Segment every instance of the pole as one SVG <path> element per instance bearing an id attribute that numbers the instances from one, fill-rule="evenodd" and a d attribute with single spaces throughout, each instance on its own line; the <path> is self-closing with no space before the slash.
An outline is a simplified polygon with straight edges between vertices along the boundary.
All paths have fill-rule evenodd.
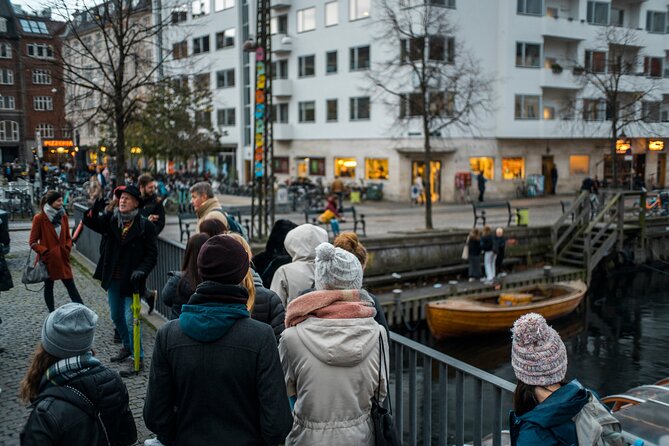
<path id="1" fill-rule="evenodd" d="M 133 350 L 134 370 L 137 375 L 140 369 L 140 338 L 141 334 L 140 327 L 140 314 L 141 308 L 139 291 L 135 290 L 133 293 L 133 299 L 131 308 L 133 316 Z"/>
<path id="2" fill-rule="evenodd" d="M 37 189 L 34 193 L 34 199 L 39 200 L 41 197 L 42 182 L 41 181 L 42 170 L 41 165 L 41 159 L 43 156 L 43 151 L 41 135 L 40 131 L 35 131 L 36 146 L 36 157 L 37 171 L 35 176 L 34 189 Z"/>

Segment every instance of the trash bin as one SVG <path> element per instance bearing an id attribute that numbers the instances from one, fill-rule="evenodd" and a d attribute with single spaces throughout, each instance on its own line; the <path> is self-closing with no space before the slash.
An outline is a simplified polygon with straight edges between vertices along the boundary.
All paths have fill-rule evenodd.
<path id="1" fill-rule="evenodd" d="M 383 184 L 379 183 L 371 183 L 367 185 L 366 194 L 366 199 L 369 200 L 380 201 L 383 197 Z"/>
<path id="2" fill-rule="evenodd" d="M 518 208 L 516 212 L 517 214 L 517 225 L 520 226 L 528 226 L 529 224 L 529 209 L 527 208 Z"/>

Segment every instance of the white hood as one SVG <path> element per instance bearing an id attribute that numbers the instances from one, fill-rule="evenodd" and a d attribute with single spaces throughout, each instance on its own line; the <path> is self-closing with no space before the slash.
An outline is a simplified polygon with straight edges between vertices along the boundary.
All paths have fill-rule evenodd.
<path id="1" fill-rule="evenodd" d="M 313 261 L 315 258 L 315 248 L 320 244 L 328 241 L 328 234 L 323 228 L 310 224 L 303 224 L 288 232 L 284 242 L 285 249 L 291 257 L 293 262 L 300 261 Z"/>

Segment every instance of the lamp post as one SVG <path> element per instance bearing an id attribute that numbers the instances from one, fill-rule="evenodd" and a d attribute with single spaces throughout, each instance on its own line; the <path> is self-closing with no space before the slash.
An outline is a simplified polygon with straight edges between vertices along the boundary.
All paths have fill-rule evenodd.
<path id="1" fill-rule="evenodd" d="M 135 147 L 131 147 L 130 151 L 131 155 L 131 167 L 137 167 L 135 166 L 134 166 L 132 161 L 133 159 L 132 155 L 139 155 L 143 152 L 142 151 L 141 147 L 133 146 Z"/>

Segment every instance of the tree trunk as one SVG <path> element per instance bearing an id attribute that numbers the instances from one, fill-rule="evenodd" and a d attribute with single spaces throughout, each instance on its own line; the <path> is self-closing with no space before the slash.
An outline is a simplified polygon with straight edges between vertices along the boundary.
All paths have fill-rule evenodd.
<path id="1" fill-rule="evenodd" d="M 617 141 L 618 137 L 617 132 L 617 121 L 612 119 L 612 125 L 611 129 L 612 133 L 611 148 L 610 146 L 611 155 L 612 177 L 611 186 L 615 189 L 619 185 L 618 181 L 617 168 L 618 161 L 617 146 Z"/>
<path id="2" fill-rule="evenodd" d="M 431 190 L 432 186 L 431 175 L 431 149 L 429 127 L 428 117 L 423 114 L 423 121 L 424 145 L 424 161 L 425 165 L 424 170 L 425 174 L 423 180 L 425 195 L 425 226 L 427 230 L 433 230 L 432 211 L 432 195 Z"/>
<path id="3" fill-rule="evenodd" d="M 126 169 L 125 144 L 125 137 L 123 121 L 123 109 L 117 106 L 115 111 L 116 117 L 115 121 L 116 139 L 116 172 L 117 186 L 124 184 Z"/>

